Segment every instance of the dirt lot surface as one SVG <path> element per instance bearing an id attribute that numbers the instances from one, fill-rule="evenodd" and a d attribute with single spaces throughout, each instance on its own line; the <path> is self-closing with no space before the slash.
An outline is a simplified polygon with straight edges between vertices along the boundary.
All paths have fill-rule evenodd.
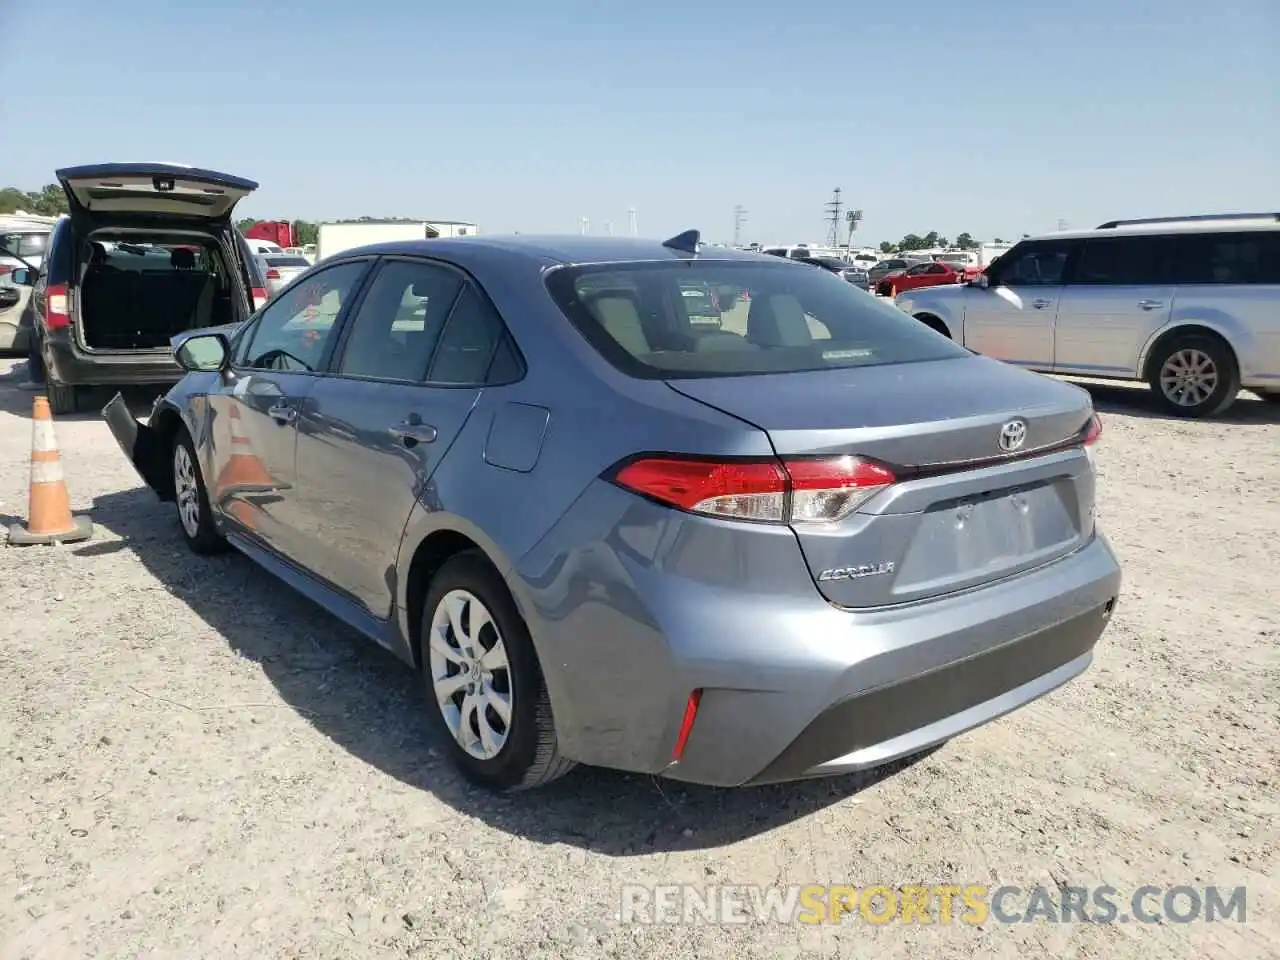
<path id="1" fill-rule="evenodd" d="M 429 739 L 415 676 L 238 556 L 196 559 L 181 542 L 173 511 L 142 488 L 96 414 L 60 418 L 56 426 L 72 500 L 98 524 L 91 543 L 57 548 L 0 548 L 0 940 L 3 958 L 71 958 L 690 957 L 1259 957 L 1280 955 L 1280 582 L 1280 411 L 1248 397 L 1215 423 L 1163 419 L 1144 392 L 1112 387 L 1094 390 L 1107 427 L 1099 449 L 1101 520 L 1125 566 L 1125 592 L 1090 672 L 1052 695 L 864 788 L 850 779 L 722 792 L 581 768 L 549 789 L 508 800 L 468 789 Z M 1140 885 L 1248 886 L 1246 923 L 873 924 L 625 925 L 617 920 L 623 884 L 914 884 L 1111 885 L 1126 899 Z M 0 361 L 0 516 L 26 518 L 31 395 L 15 390 L 16 363 Z"/>

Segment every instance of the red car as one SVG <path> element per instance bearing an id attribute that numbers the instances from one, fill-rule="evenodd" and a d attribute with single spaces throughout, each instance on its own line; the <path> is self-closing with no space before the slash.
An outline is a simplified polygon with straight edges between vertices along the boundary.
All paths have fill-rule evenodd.
<path id="1" fill-rule="evenodd" d="M 877 283 L 875 292 L 881 296 L 893 296 L 906 290 L 937 285 L 960 283 L 981 272 L 975 268 L 967 268 L 962 272 L 947 264 L 939 262 L 926 262 L 913 265 L 909 268 L 886 275 Z"/>

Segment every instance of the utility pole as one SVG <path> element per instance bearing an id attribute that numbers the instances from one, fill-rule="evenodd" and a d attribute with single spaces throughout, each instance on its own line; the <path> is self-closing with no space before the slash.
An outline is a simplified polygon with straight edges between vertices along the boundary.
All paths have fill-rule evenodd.
<path id="1" fill-rule="evenodd" d="M 833 198 L 825 206 L 830 227 L 828 234 L 829 245 L 834 248 L 839 246 L 841 219 L 841 190 L 838 186 L 833 192 Z"/>
<path id="2" fill-rule="evenodd" d="M 589 228 L 589 219 L 586 217 L 582 217 L 580 222 L 581 224 L 581 235 L 587 235 Z"/>
<path id="3" fill-rule="evenodd" d="M 733 244 L 736 248 L 741 245 L 741 229 L 746 220 L 748 212 L 745 207 L 740 204 L 734 207 L 734 219 Z"/>
<path id="4" fill-rule="evenodd" d="M 1057 221 L 1057 228 L 1058 232 L 1062 232 L 1066 230 L 1068 225 L 1066 220 L 1059 218 Z"/>
<path id="5" fill-rule="evenodd" d="M 612 237 L 613 235 L 613 227 L 612 222 L 605 222 L 605 231 L 607 236 Z"/>
<path id="6" fill-rule="evenodd" d="M 638 226 L 637 211 L 635 207 L 630 207 L 628 211 L 628 223 L 629 235 L 632 237 L 638 237 Z"/>

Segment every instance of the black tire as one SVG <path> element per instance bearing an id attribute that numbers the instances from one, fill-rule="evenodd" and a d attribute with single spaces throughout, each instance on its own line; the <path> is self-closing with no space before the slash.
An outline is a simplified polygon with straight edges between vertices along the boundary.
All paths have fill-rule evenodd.
<path id="1" fill-rule="evenodd" d="M 576 763 L 559 755 L 549 698 L 530 635 L 503 580 L 480 553 L 468 550 L 449 559 L 432 579 L 423 607 L 420 637 L 423 684 L 428 701 L 430 723 L 445 745 L 454 763 L 468 780 L 495 791 L 514 792 L 544 785 L 570 771 Z M 505 741 L 494 757 L 482 759 L 467 752 L 451 732 L 433 685 L 430 645 L 433 620 L 438 607 L 449 593 L 464 590 L 485 606 L 497 630 L 507 654 L 511 718 Z"/>
<path id="2" fill-rule="evenodd" d="M 51 412 L 56 415 L 64 415 L 73 414 L 77 412 L 79 398 L 77 388 L 71 385 L 63 384 L 49 378 L 45 385 L 46 393 L 50 404 Z"/>
<path id="3" fill-rule="evenodd" d="M 1230 348 L 1218 338 L 1201 334 L 1188 334 L 1170 339 L 1160 346 L 1150 361 L 1148 383 L 1163 407 L 1169 412 L 1181 417 L 1196 418 L 1212 417 L 1224 411 L 1233 403 L 1240 388 L 1240 377 L 1237 362 Z M 1185 351 L 1195 351 L 1209 359 L 1216 374 L 1216 386 L 1202 401 L 1188 404 L 1180 403 L 1169 394 L 1176 388 L 1170 384 L 1170 392 L 1166 392 L 1166 383 L 1162 381 L 1162 372 L 1171 359 Z"/>
<path id="4" fill-rule="evenodd" d="M 174 503 L 178 514 L 179 528 L 188 547 L 197 555 L 209 555 L 221 552 L 227 548 L 226 541 L 215 527 L 206 489 L 193 441 L 185 428 L 180 428 L 174 440 L 170 467 L 173 475 L 174 487 Z M 196 519 L 194 530 L 188 530 L 183 514 L 185 504 L 179 474 L 179 450 L 185 455 L 189 463 L 194 484 Z"/>

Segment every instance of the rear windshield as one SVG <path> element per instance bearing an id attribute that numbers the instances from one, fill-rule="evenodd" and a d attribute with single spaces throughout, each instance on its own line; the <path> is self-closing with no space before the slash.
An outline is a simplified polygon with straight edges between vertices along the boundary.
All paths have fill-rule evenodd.
<path id="1" fill-rule="evenodd" d="M 263 257 L 268 266 L 273 267 L 310 267 L 309 262 L 301 256 L 281 255 L 267 255 Z"/>
<path id="2" fill-rule="evenodd" d="M 699 260 L 560 268 L 547 275 L 549 293 L 578 330 L 605 358 L 627 374 L 646 379 L 688 378 L 795 372 L 928 361 L 969 356 L 968 352 L 889 305 L 848 284 L 834 274 L 799 264 Z M 700 322 L 710 314 L 715 323 Z"/>

